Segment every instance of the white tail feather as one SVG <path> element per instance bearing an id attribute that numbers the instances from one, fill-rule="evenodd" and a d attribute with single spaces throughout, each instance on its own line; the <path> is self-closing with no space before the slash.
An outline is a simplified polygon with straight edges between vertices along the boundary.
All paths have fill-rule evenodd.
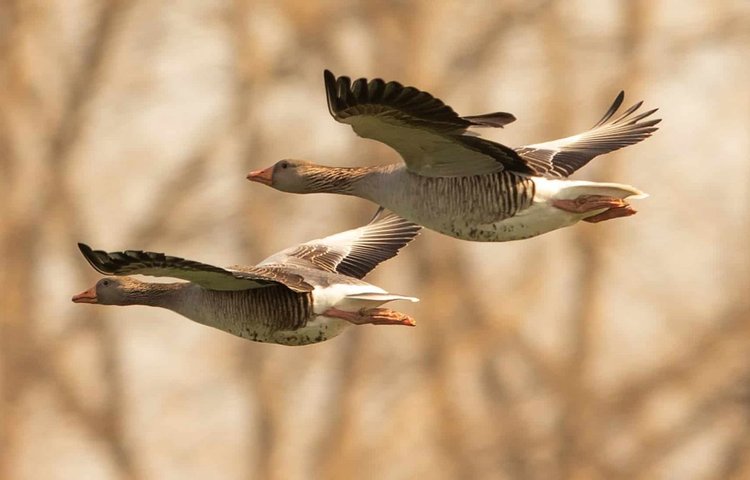
<path id="1" fill-rule="evenodd" d="M 383 302 L 383 303 L 396 300 L 404 300 L 414 302 L 419 302 L 419 299 L 415 297 L 405 296 L 396 294 L 382 293 L 364 293 L 360 294 L 346 295 L 346 299 L 357 300 L 372 301 Z"/>
<path id="2" fill-rule="evenodd" d="M 623 184 L 613 183 L 605 183 L 586 181 L 558 180 L 553 180 L 543 179 L 542 183 L 538 179 L 534 179 L 539 193 L 540 189 L 548 198 L 561 199 L 575 199 L 582 195 L 599 195 L 623 199 L 627 198 L 632 199 L 640 199 L 648 197 L 647 194 L 632 186 Z"/>

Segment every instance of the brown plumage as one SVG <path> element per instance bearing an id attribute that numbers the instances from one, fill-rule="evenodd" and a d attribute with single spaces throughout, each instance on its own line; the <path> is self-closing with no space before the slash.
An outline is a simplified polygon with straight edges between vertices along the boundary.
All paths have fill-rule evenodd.
<path id="1" fill-rule="evenodd" d="M 224 268 L 160 253 L 130 250 L 119 252 L 104 252 L 79 243 L 80 250 L 89 263 L 100 273 L 124 277 L 105 277 L 89 289 L 73 297 L 73 302 L 115 305 L 145 305 L 167 308 L 195 321 L 251 340 L 289 345 L 301 345 L 323 341 L 339 334 L 349 324 L 382 324 L 415 325 L 409 316 L 378 306 L 393 300 L 418 301 L 413 297 L 391 294 L 360 279 L 382 262 L 393 257 L 418 234 L 420 227 L 381 209 L 370 223 L 362 227 L 308 242 L 280 251 L 254 266 L 235 266 Z M 135 274 L 176 278 L 186 281 L 179 283 L 147 283 L 128 276 Z"/>
<path id="2" fill-rule="evenodd" d="M 636 113 L 643 103 L 639 102 L 617 116 L 625 95 L 621 91 L 605 114 L 589 131 L 559 140 L 513 148 L 479 137 L 469 130 L 475 127 L 502 127 L 516 118 L 503 112 L 474 116 L 460 116 L 450 107 L 428 93 L 395 82 L 337 77 L 325 70 L 324 81 L 329 111 L 336 120 L 350 125 L 358 135 L 385 143 L 397 151 L 405 163 L 381 167 L 359 168 L 328 167 L 295 160 L 283 160 L 268 168 L 251 172 L 247 178 L 290 193 L 332 193 L 356 196 L 370 200 L 420 225 L 457 238 L 480 241 L 503 241 L 527 238 L 577 223 L 581 220 L 595 222 L 630 215 L 636 212 L 626 202 L 627 198 L 641 198 L 645 194 L 628 185 L 567 180 L 568 176 L 597 156 L 640 142 L 656 131 L 660 120 L 649 118 L 656 110 Z"/>

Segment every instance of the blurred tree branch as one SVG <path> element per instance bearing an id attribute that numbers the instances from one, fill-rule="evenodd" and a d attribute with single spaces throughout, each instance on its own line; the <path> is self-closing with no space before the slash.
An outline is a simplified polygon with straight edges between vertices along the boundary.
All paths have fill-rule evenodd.
<path id="1" fill-rule="evenodd" d="M 491 298 L 466 261 L 473 246 L 427 234 L 393 267 L 416 272 L 414 289 L 422 298 L 418 327 L 408 366 L 417 380 L 397 393 L 426 400 L 406 411 L 394 406 L 387 425 L 413 420 L 412 432 L 384 428 L 371 437 L 362 393 L 388 383 L 390 372 L 403 361 L 363 329 L 352 329 L 335 342 L 297 353 L 249 343 L 225 353 L 238 361 L 234 381 L 243 386 L 243 407 L 251 412 L 241 461 L 249 478 L 284 478 L 303 470 L 334 479 L 362 475 L 362 464 L 376 447 L 383 458 L 384 476 L 404 476 L 415 466 L 391 464 L 394 435 L 420 439 L 419 461 L 432 466 L 428 473 L 447 478 L 647 478 L 724 421 L 741 420 L 726 429 L 715 478 L 744 478 L 750 470 L 747 458 L 750 423 L 745 392 L 750 328 L 750 306 L 745 298 L 750 275 L 733 271 L 721 308 L 715 309 L 709 327 L 695 333 L 678 356 L 663 359 L 651 370 L 602 392 L 591 374 L 602 368 L 596 347 L 606 334 L 600 323 L 607 296 L 601 287 L 611 270 L 603 246 L 618 241 L 604 230 L 581 228 L 566 238 L 575 265 L 575 284 L 563 301 L 549 297 L 544 242 L 522 262 L 524 273 L 503 292 L 507 299 Z M 254 156 L 266 156 L 278 142 L 294 142 L 296 128 L 306 128 L 305 104 L 289 103 L 301 119 L 283 132 L 265 133 L 276 119 L 260 117 L 267 93 L 279 94 L 299 70 L 336 63 L 376 65 L 378 75 L 416 84 L 439 95 L 450 85 L 481 75 L 517 35 L 542 33 L 545 50 L 535 61 L 543 72 L 528 81 L 549 78 L 550 83 L 533 93 L 555 99 L 541 115 L 549 120 L 552 135 L 567 132 L 575 107 L 570 92 L 593 88 L 576 74 L 583 56 L 594 52 L 619 61 L 625 86 L 649 79 L 653 49 L 689 55 L 696 47 L 741 43 L 745 21 L 731 2 L 723 2 L 705 22 L 674 38 L 662 38 L 649 19 L 656 6 L 640 1 L 621 4 L 617 29 L 603 28 L 584 42 L 566 5 L 549 0 L 488 5 L 480 18 L 445 3 L 427 1 L 350 4 L 286 1 L 275 4 L 236 0 L 207 10 L 217 9 L 233 51 L 227 74 L 233 85 L 225 129 L 184 157 L 178 171 L 159 185 L 153 208 L 139 218 L 123 241 L 177 243 L 192 233 L 177 224 L 191 212 L 190 198 L 199 198 L 214 165 L 225 160 L 244 174 Z M 61 411 L 101 445 L 119 478 L 139 478 L 150 473 L 141 445 L 128 443 L 129 418 L 118 332 L 104 310 L 60 315 L 61 334 L 43 334 L 36 289 L 47 257 L 69 256 L 75 241 L 92 228 L 76 203 L 76 190 L 70 176 L 78 159 L 75 152 L 94 116 L 91 109 L 106 83 L 120 43 L 143 28 L 166 29 L 172 19 L 156 26 L 124 23 L 137 1 L 98 2 L 93 28 L 80 46 L 68 47 L 79 60 L 62 93 L 61 109 L 49 104 L 33 88 L 50 88 L 34 67 L 26 49 L 28 42 L 49 43 L 32 15 L 58 11 L 20 0 L 8 0 L 0 4 L 0 195 L 10 214 L 0 222 L 0 290 L 4 293 L 0 332 L 0 478 L 14 478 L 21 451 L 30 387 L 41 383 L 50 390 Z M 278 223 L 274 208 L 258 208 L 257 202 L 238 202 L 230 214 L 216 211 L 212 221 L 246 252 L 273 252 L 280 235 L 259 227 Z M 524 306 L 543 301 L 572 304 L 565 347 L 549 347 L 528 334 Z M 300 386 L 320 363 L 333 370 L 324 396 L 332 410 L 288 438 Z M 86 360 L 102 368 L 103 406 L 90 407 L 86 392 L 65 362 L 87 334 L 96 336 L 96 350 Z M 18 195 L 30 185 L 18 179 L 33 158 L 26 145 L 43 143 L 38 196 Z M 650 408 L 674 391 L 684 397 L 683 415 L 675 421 L 652 422 Z M 462 27 L 461 41 L 433 66 L 435 36 Z M 609 438 L 614 424 L 623 426 L 622 438 L 637 444 L 626 457 L 609 458 L 617 442 Z M 332 223 L 359 223 L 361 210 L 341 208 Z M 364 143 L 357 143 L 359 163 L 381 161 Z M 74 279 L 90 279 L 94 274 L 80 261 L 70 268 Z M 607 178 L 617 178 L 616 161 L 593 168 Z M 662 305 L 675 315 L 709 323 L 676 305 Z M 168 7 L 191 36 L 195 21 Z M 281 195 L 273 206 L 292 209 L 300 199 Z M 291 445 L 312 445 L 312 449 L 290 457 Z M 745 230 L 731 235 L 750 239 L 750 215 Z M 748 263 L 746 252 L 737 252 L 737 264 Z M 386 392 L 365 401 L 383 403 Z M 450 28 L 436 24 L 450 18 Z M 504 301 L 513 308 L 497 308 Z"/>

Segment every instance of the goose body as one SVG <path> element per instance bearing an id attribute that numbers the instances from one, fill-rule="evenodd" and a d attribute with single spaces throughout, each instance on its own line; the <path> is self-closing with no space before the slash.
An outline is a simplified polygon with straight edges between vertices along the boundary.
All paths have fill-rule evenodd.
<path id="1" fill-rule="evenodd" d="M 335 77 L 327 70 L 324 76 L 329 110 L 337 121 L 349 124 L 361 136 L 378 140 L 397 150 L 405 162 L 381 167 L 344 168 L 323 166 L 297 160 L 283 160 L 270 167 L 249 173 L 248 179 L 291 193 L 333 193 L 357 196 L 374 202 L 417 224 L 460 239 L 479 241 L 505 241 L 527 238 L 577 223 L 580 219 L 591 223 L 634 214 L 626 200 L 646 196 L 641 191 L 628 185 L 568 180 L 568 176 L 597 156 L 641 141 L 650 136 L 659 120 L 646 119 L 656 110 L 635 114 L 642 103 L 637 103 L 619 116 L 614 116 L 625 98 L 621 92 L 603 118 L 589 131 L 563 139 L 513 149 L 474 135 L 469 129 L 475 127 L 501 127 L 515 120 L 511 114 L 501 112 L 461 118 L 448 106 L 428 93 L 393 82 L 359 79 L 352 83 L 348 77 Z"/>
<path id="2" fill-rule="evenodd" d="M 78 247 L 95 270 L 120 277 L 105 277 L 89 289 L 73 297 L 73 302 L 119 305 L 142 305 L 166 308 L 199 323 L 216 328 L 249 340 L 287 345 L 303 345 L 325 341 L 339 334 L 349 325 L 366 323 L 377 324 L 414 325 L 413 318 L 379 306 L 394 300 L 418 301 L 416 298 L 389 293 L 360 279 L 381 262 L 392 257 L 418 234 L 419 227 L 395 215 L 381 213 L 368 225 L 283 250 L 253 267 L 236 266 L 223 268 L 157 253 L 140 251 L 106 252 L 92 249 L 81 243 Z M 128 276 L 134 274 L 179 278 L 188 281 L 177 283 L 147 283 Z"/>
<path id="3" fill-rule="evenodd" d="M 457 238 L 476 241 L 508 241 L 528 238 L 573 224 L 581 220 L 605 211 L 608 207 L 602 207 L 591 212 L 573 212 L 555 207 L 553 201 L 564 199 L 573 199 L 590 192 L 605 196 L 621 198 L 645 195 L 634 188 L 616 184 L 529 177 L 508 172 L 460 177 L 425 177 L 409 172 L 404 166 L 378 171 L 353 188 L 354 194 L 379 204 L 390 210 L 397 211 L 407 219 L 425 227 Z M 368 182 L 386 186 L 396 184 L 399 188 L 372 188 Z"/>

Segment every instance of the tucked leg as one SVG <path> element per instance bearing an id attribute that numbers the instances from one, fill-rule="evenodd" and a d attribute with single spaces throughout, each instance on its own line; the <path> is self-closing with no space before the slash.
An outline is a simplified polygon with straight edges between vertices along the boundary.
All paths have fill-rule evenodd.
<path id="1" fill-rule="evenodd" d="M 596 223 L 607 220 L 611 219 L 633 215 L 638 212 L 629 205 L 625 205 L 621 207 L 614 207 L 607 210 L 599 214 L 589 217 L 583 219 L 583 221 L 592 223 Z"/>
<path id="2" fill-rule="evenodd" d="M 322 313 L 326 316 L 343 319 L 355 324 L 360 325 L 364 324 L 385 325 L 396 325 L 415 326 L 416 324 L 413 318 L 405 314 L 386 308 L 373 308 L 369 309 L 363 308 L 356 312 L 352 312 L 341 310 L 335 308 L 331 308 Z"/>
<path id="3" fill-rule="evenodd" d="M 613 197 L 597 195 L 582 195 L 575 199 L 558 199 L 551 202 L 554 207 L 573 213 L 585 213 L 606 208 L 607 210 L 595 215 L 582 219 L 587 222 L 595 223 L 611 219 L 635 214 L 636 212 L 625 200 Z"/>

